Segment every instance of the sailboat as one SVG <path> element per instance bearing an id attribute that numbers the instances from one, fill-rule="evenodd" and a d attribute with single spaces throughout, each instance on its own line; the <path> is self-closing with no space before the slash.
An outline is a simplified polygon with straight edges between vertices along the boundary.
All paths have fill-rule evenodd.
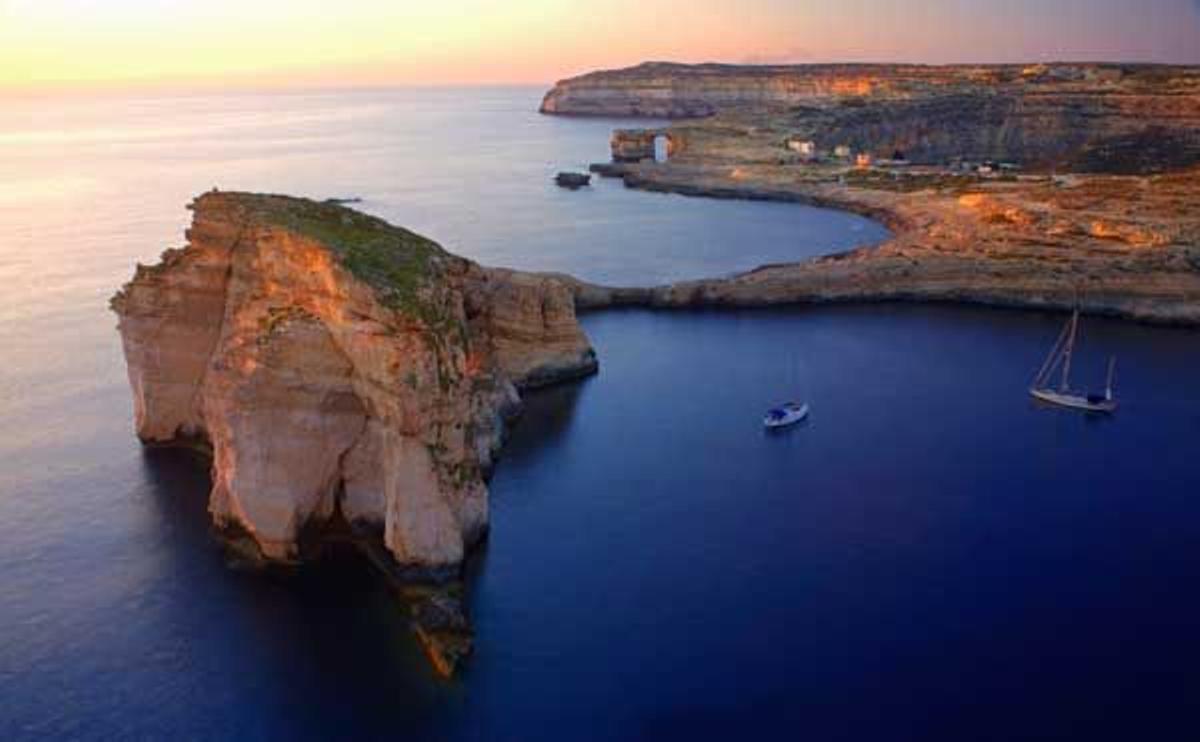
<path id="1" fill-rule="evenodd" d="M 764 427 L 771 430 L 786 428 L 806 420 L 809 414 L 809 405 L 805 402 L 789 401 L 769 409 L 764 415 L 763 422 Z M 793 365 L 793 385 L 799 375 L 797 366 Z"/>
<path id="2" fill-rule="evenodd" d="M 1073 354 L 1078 333 L 1079 313 L 1077 308 L 1064 328 L 1029 390 L 1032 396 L 1042 401 L 1059 406 L 1101 413 L 1113 413 L 1118 406 L 1113 394 L 1113 387 L 1115 368 L 1115 356 L 1109 359 L 1106 387 L 1103 393 L 1083 393 L 1071 389 L 1069 380 Z M 1056 389 L 1051 383 L 1050 379 L 1061 366 L 1061 379 Z"/>

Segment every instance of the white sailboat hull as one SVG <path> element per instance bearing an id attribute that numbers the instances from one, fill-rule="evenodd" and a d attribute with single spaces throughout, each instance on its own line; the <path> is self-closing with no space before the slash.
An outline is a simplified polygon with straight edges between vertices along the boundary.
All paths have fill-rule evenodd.
<path id="1" fill-rule="evenodd" d="M 1104 394 L 1081 394 L 1070 391 L 1069 380 L 1073 352 L 1075 347 L 1079 321 L 1079 312 L 1077 308 L 1064 327 L 1062 332 L 1042 366 L 1029 391 L 1034 398 L 1053 405 L 1096 413 L 1112 413 L 1117 409 L 1117 403 L 1113 397 L 1113 386 L 1115 366 L 1115 356 L 1109 360 L 1107 381 Z M 1062 379 L 1057 391 L 1050 383 L 1050 378 L 1061 365 Z"/>
<path id="2" fill-rule="evenodd" d="M 1116 409 L 1118 404 L 1115 400 L 1107 398 L 1099 400 L 1094 400 L 1082 395 L 1045 389 L 1032 388 L 1029 393 L 1037 399 L 1054 405 L 1076 409 L 1104 413 L 1113 413 Z"/>

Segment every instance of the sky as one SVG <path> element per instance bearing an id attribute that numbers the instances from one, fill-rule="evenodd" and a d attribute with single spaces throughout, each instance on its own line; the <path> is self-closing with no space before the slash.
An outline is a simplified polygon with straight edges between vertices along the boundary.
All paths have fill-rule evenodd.
<path id="1" fill-rule="evenodd" d="M 79 86 L 227 86 L 545 83 L 594 69 L 621 67 L 648 60 L 747 62 L 903 61 L 936 63 L 1095 60 L 1200 63 L 1200 0 L 420 0 L 0 0 L 0 91 Z"/>

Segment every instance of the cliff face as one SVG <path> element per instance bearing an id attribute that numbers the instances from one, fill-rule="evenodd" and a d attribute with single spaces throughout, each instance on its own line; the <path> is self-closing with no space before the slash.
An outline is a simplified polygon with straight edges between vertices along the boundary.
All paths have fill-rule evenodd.
<path id="1" fill-rule="evenodd" d="M 704 117 L 723 110 L 744 107 L 789 106 L 825 98 L 856 97 L 871 95 L 902 95 L 923 82 L 935 82 L 932 68 L 907 65 L 848 65 L 748 66 L 712 64 L 691 65 L 661 62 L 649 62 L 631 68 L 594 72 L 558 82 L 545 96 L 541 108 L 542 113 L 573 115 L 636 116 L 671 118 Z"/>
<path id="2" fill-rule="evenodd" d="M 1141 173 L 1200 164 L 1200 69 L 1191 67 L 1088 64 L 1012 66 L 817 65 L 779 66 L 686 65 L 650 63 L 622 70 L 596 72 L 559 82 L 543 99 L 543 113 L 684 118 L 720 115 L 722 125 L 769 133 L 777 150 L 789 136 L 810 139 L 826 151 L 842 145 L 886 159 L 898 150 L 917 163 L 940 164 L 957 157 L 1009 161 L 1031 168 L 1058 168 L 1078 171 Z"/>
<path id="3" fill-rule="evenodd" d="M 304 557 L 306 538 L 337 520 L 381 542 L 396 566 L 425 575 L 453 573 L 468 548 L 485 532 L 488 519 L 486 474 L 499 443 L 504 418 L 519 402 L 518 389 L 589 373 L 596 368 L 595 355 L 575 319 L 572 294 L 557 279 L 487 268 L 450 254 L 423 237 L 339 206 L 286 197 L 214 192 L 197 198 L 186 248 L 167 251 L 156 267 L 139 266 L 133 279 L 113 298 L 134 398 L 137 434 L 146 443 L 169 444 L 202 441 L 212 448 L 214 484 L 209 508 L 218 525 L 248 541 L 266 560 L 293 561 Z"/>

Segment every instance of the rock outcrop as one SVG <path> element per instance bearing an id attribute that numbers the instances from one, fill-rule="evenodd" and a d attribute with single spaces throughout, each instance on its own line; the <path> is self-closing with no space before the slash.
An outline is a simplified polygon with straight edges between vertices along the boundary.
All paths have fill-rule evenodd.
<path id="1" fill-rule="evenodd" d="M 584 173 L 568 172 L 564 171 L 557 174 L 555 178 L 556 184 L 560 187 L 575 190 L 590 185 L 591 177 L 588 173 Z"/>
<path id="2" fill-rule="evenodd" d="M 593 372 L 596 357 L 575 319 L 572 293 L 557 279 L 483 267 L 448 253 L 428 239 L 341 206 L 279 196 L 212 192 L 196 199 L 186 248 L 165 251 L 158 266 L 139 266 L 133 279 L 113 298 L 133 391 L 137 435 L 148 444 L 202 443 L 214 457 L 210 512 L 218 524 L 269 562 L 298 562 L 331 524 L 346 523 L 358 537 L 373 540 L 400 574 L 427 577 L 453 576 L 468 549 L 484 535 L 488 522 L 486 476 L 500 441 L 504 420 L 520 404 L 517 390 Z"/>
<path id="3" fill-rule="evenodd" d="M 546 94 L 540 110 L 554 114 L 687 118 L 719 115 L 727 126 L 769 133 L 778 151 L 789 137 L 810 140 L 826 151 L 842 146 L 883 159 L 900 150 L 914 163 L 941 164 L 953 158 L 1009 161 L 1030 168 L 1054 168 L 1078 171 L 1144 173 L 1200 164 L 1200 68 L 1156 65 L 1086 64 L 970 66 L 856 65 L 737 66 L 649 63 L 621 70 L 595 72 L 560 82 Z"/>
<path id="4" fill-rule="evenodd" d="M 655 160 L 655 140 L 660 132 L 650 129 L 618 129 L 613 131 L 610 140 L 610 146 L 613 161 L 625 163 L 630 162 L 638 162 L 644 159 Z"/>

